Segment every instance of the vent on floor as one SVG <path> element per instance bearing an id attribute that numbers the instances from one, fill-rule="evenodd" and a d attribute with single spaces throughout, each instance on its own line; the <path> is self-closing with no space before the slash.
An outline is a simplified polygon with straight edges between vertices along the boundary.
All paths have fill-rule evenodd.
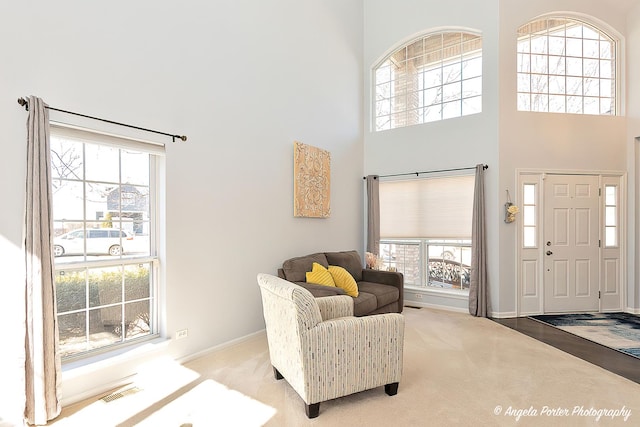
<path id="1" fill-rule="evenodd" d="M 137 387 L 132 387 L 124 390 L 118 391 L 117 391 L 103 397 L 101 400 L 108 403 L 126 396 L 132 394 L 139 392 L 141 390 Z"/>

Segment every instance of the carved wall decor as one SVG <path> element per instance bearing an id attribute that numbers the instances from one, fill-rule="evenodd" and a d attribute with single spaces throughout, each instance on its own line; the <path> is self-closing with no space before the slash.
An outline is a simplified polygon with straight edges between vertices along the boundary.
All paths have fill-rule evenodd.
<path id="1" fill-rule="evenodd" d="M 330 214 L 330 152 L 295 141 L 294 144 L 294 216 L 299 217 L 328 218 Z"/>

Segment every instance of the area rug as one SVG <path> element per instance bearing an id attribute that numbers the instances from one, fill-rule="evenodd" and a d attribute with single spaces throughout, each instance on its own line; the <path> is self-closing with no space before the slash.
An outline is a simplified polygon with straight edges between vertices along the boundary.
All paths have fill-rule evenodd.
<path id="1" fill-rule="evenodd" d="M 553 315 L 543 315 L 531 316 L 530 318 L 547 324 L 618 351 L 640 358 L 640 316 L 620 312 L 614 313 L 573 314 Z"/>

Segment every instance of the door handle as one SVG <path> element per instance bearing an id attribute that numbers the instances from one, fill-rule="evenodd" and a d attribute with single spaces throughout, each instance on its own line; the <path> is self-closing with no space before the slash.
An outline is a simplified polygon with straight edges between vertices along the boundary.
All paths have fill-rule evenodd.
<path id="1" fill-rule="evenodd" d="M 546 252 L 547 257 L 548 256 L 553 254 L 553 252 L 549 250 L 547 251 Z"/>

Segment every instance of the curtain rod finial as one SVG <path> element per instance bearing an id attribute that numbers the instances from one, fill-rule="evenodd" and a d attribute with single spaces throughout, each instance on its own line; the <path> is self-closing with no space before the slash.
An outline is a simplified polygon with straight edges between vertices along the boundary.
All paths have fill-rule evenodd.
<path id="1" fill-rule="evenodd" d="M 19 104 L 24 107 L 28 110 L 28 102 L 25 98 L 21 97 L 17 99 L 18 104 Z"/>

